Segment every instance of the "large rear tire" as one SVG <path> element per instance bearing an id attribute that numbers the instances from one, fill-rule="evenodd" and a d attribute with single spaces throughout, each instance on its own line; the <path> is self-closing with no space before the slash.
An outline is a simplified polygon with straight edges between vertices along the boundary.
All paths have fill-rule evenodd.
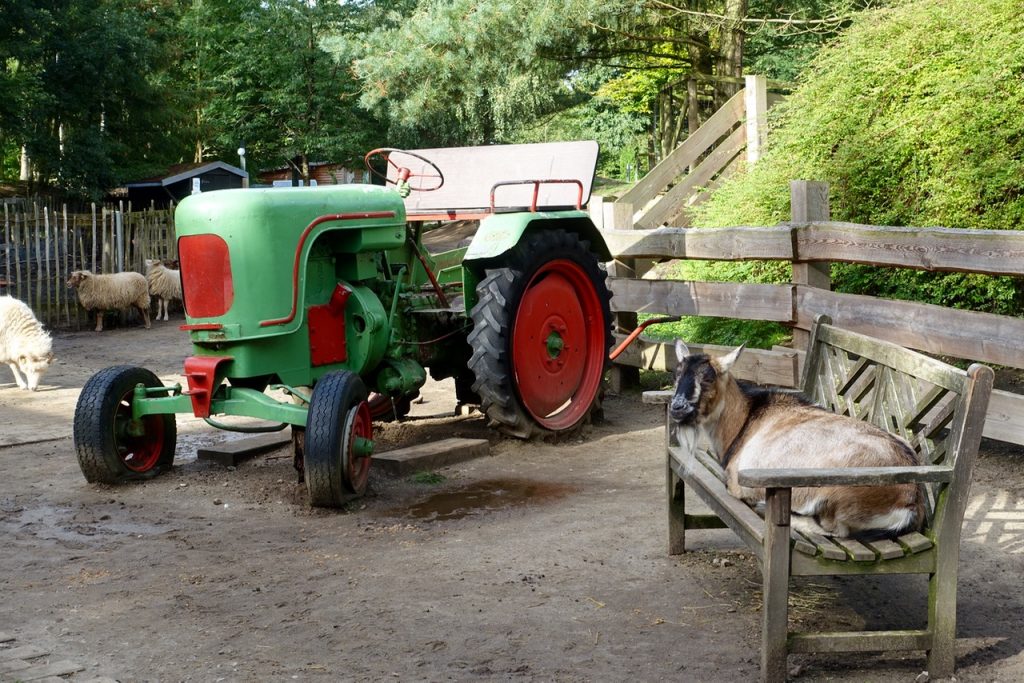
<path id="1" fill-rule="evenodd" d="M 129 366 L 116 366 L 102 370 L 87 381 L 82 390 L 76 405 L 73 424 L 74 445 L 79 465 L 87 482 L 113 484 L 153 477 L 172 466 L 176 441 L 176 422 L 173 414 L 147 415 L 136 422 L 132 421 L 132 403 L 135 386 L 139 384 L 149 387 L 160 387 L 164 384 L 148 369 Z"/>
<path id="2" fill-rule="evenodd" d="M 323 376 L 313 387 L 303 445 L 304 475 L 311 505 L 322 507 L 340 507 L 353 498 L 362 495 L 366 490 L 372 453 L 368 449 L 372 448 L 372 420 L 367 399 L 368 392 L 361 378 L 351 371 L 336 371 Z"/>
<path id="3" fill-rule="evenodd" d="M 478 302 L 471 312 L 474 327 L 468 338 L 473 350 L 469 365 L 476 377 L 473 386 L 492 425 L 507 434 L 521 438 L 573 434 L 600 409 L 602 382 L 612 340 L 611 331 L 610 294 L 596 256 L 576 234 L 557 230 L 544 230 L 527 234 L 507 256 L 503 267 L 489 269 L 477 288 Z"/>

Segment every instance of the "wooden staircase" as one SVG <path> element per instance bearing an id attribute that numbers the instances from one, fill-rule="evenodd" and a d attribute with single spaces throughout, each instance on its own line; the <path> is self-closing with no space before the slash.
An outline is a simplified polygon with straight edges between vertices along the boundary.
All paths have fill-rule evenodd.
<path id="1" fill-rule="evenodd" d="M 687 208 L 699 203 L 744 163 L 754 163 L 760 155 L 766 126 L 766 113 L 769 106 L 782 96 L 767 93 L 767 82 L 764 76 L 746 76 L 744 87 L 675 149 L 614 203 L 633 206 L 633 228 L 648 229 L 668 225 L 675 227 L 688 227 Z"/>

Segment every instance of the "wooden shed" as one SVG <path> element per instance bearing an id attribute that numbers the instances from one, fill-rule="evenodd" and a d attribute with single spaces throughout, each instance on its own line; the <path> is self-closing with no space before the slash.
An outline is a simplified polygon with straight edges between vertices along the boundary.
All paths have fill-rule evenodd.
<path id="1" fill-rule="evenodd" d="M 223 189 L 242 188 L 249 175 L 241 169 L 221 161 L 206 162 L 172 165 L 165 174 L 126 184 L 128 199 L 134 206 L 147 206 L 152 203 L 158 206 L 166 206 L 171 201 L 177 202 L 194 193 Z"/>

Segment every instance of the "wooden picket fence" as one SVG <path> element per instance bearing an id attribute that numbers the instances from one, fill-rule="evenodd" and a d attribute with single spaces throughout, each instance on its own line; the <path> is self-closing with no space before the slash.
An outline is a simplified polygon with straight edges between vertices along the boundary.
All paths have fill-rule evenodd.
<path id="1" fill-rule="evenodd" d="M 75 292 L 66 287 L 67 276 L 74 270 L 88 269 L 98 274 L 127 271 L 145 272 L 144 260 L 148 258 L 177 259 L 177 250 L 173 224 L 173 208 L 133 210 L 131 205 L 102 206 L 92 205 L 88 213 L 71 213 L 66 206 L 56 207 L 23 201 L 6 201 L 3 206 L 2 244 L 0 248 L 0 293 L 11 295 L 27 303 L 46 326 L 51 328 L 80 329 L 88 325 L 86 314 L 77 303 Z"/>

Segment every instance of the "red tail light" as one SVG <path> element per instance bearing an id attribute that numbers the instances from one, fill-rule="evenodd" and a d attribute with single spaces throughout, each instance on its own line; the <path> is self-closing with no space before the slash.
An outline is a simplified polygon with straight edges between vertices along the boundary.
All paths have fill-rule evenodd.
<path id="1" fill-rule="evenodd" d="M 178 242 L 179 257 L 181 262 L 182 284 L 185 310 L 191 318 L 205 318 L 222 316 L 231 308 L 233 301 L 233 284 L 228 244 L 220 237 L 213 234 L 202 234 L 181 237 Z"/>

